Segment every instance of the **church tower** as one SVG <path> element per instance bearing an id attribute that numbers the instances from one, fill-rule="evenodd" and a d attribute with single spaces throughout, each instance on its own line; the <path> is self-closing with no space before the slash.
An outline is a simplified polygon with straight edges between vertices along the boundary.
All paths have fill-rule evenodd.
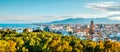
<path id="1" fill-rule="evenodd" d="M 90 35 L 94 34 L 94 24 L 93 20 L 91 20 L 89 32 Z"/>

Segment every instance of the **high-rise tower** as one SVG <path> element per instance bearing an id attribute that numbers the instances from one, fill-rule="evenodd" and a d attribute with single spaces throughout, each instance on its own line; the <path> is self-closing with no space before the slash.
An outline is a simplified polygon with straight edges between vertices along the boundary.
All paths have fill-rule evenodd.
<path id="1" fill-rule="evenodd" d="M 94 34 L 94 24 L 93 20 L 91 20 L 89 32 L 90 35 Z"/>

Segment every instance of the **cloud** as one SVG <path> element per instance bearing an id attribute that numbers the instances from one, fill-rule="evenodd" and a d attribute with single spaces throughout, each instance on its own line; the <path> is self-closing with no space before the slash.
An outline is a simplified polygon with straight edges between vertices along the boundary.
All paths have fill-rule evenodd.
<path id="1" fill-rule="evenodd" d="M 118 12 L 119 11 L 120 13 L 120 5 L 116 2 L 99 2 L 97 3 L 87 3 L 87 7 L 89 8 L 98 10 L 105 11 L 114 12 L 112 11 L 116 12 L 114 11 Z"/>
<path id="2" fill-rule="evenodd" d="M 70 18 L 101 18 L 105 17 L 105 15 L 101 15 L 89 14 L 83 14 L 78 13 L 74 14 L 68 14 L 61 16 L 33 16 L 35 17 L 31 16 L 18 16 L 20 17 L 16 16 L 12 16 L 8 17 L 10 16 L 2 17 L 1 15 L 0 19 L 0 22 L 4 22 L 7 23 L 5 22 L 14 23 L 42 23 L 54 21 L 58 21 Z M 106 16 L 107 16 L 107 15 L 106 14 Z"/>
<path id="3" fill-rule="evenodd" d="M 82 14 L 78 13 L 76 14 L 69 14 L 61 16 L 0 16 L 1 20 L 0 18 L 0 22 L 11 22 L 9 23 L 14 22 L 18 22 L 16 23 L 20 22 L 23 23 L 21 22 L 26 23 L 32 23 L 30 22 L 35 23 L 42 23 L 46 22 L 57 21 L 66 19 L 71 18 L 94 18 L 99 17 L 101 16 L 90 14 Z"/>
<path id="4" fill-rule="evenodd" d="M 112 17 L 116 17 L 120 16 L 120 14 L 115 14 L 117 15 L 113 15 L 107 16 L 111 18 Z"/>
<path id="5" fill-rule="evenodd" d="M 120 14 L 112 15 L 105 15 L 107 16 L 101 15 L 87 14 L 81 14 L 77 13 L 79 14 L 70 14 L 62 16 L 35 16 L 37 17 L 28 16 L 14 17 L 16 16 L 12 17 L 14 16 L 10 17 L 0 17 L 0 23 L 44 23 L 53 21 L 57 21 L 66 19 L 71 18 L 104 18 L 104 17 L 108 18 L 112 20 L 120 20 Z"/>
<path id="6" fill-rule="evenodd" d="M 74 14 L 69 14 L 64 16 L 64 17 L 71 18 L 98 18 L 103 17 L 101 15 L 89 14 L 83 14 L 78 13 Z M 62 17 L 63 17 L 63 16 L 62 15 Z"/>
<path id="7" fill-rule="evenodd" d="M 18 16 L 20 17 L 16 16 L 9 16 L 3 17 L 5 16 L 0 16 L 0 23 L 4 22 L 5 23 L 38 23 L 49 22 L 58 20 L 62 20 L 66 18 L 61 18 L 61 16 L 33 16 L 35 17 L 31 16 Z"/>
<path id="8" fill-rule="evenodd" d="M 120 20 L 120 14 L 115 14 L 117 15 L 111 15 L 109 17 L 108 15 L 109 19 L 114 20 Z"/>
<path id="9" fill-rule="evenodd" d="M 120 16 L 116 16 L 118 17 L 110 18 L 112 20 L 120 20 Z"/>
<path id="10" fill-rule="evenodd" d="M 101 2 L 91 3 L 87 3 L 86 7 L 90 9 L 94 9 L 100 11 L 101 11 L 107 16 L 103 16 L 104 17 L 105 17 L 112 20 L 120 20 L 120 4 L 116 2 L 110 2 L 112 1 L 108 2 Z M 101 15 L 102 16 L 102 13 Z"/>

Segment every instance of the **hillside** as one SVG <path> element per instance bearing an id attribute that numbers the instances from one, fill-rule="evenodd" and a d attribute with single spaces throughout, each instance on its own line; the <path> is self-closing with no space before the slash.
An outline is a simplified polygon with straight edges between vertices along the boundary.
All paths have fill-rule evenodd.
<path id="1" fill-rule="evenodd" d="M 105 18 L 68 18 L 70 19 L 66 19 L 59 21 L 54 21 L 46 24 L 89 24 L 92 19 L 95 23 L 96 24 L 120 24 L 120 21 L 112 20 Z"/>

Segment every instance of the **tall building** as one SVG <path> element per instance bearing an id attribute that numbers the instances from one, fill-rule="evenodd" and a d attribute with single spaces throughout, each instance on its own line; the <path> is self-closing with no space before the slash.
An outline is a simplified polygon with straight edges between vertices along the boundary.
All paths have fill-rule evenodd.
<path id="1" fill-rule="evenodd" d="M 91 21 L 89 31 L 90 36 L 91 35 L 95 33 L 94 30 L 94 23 L 92 19 Z"/>

